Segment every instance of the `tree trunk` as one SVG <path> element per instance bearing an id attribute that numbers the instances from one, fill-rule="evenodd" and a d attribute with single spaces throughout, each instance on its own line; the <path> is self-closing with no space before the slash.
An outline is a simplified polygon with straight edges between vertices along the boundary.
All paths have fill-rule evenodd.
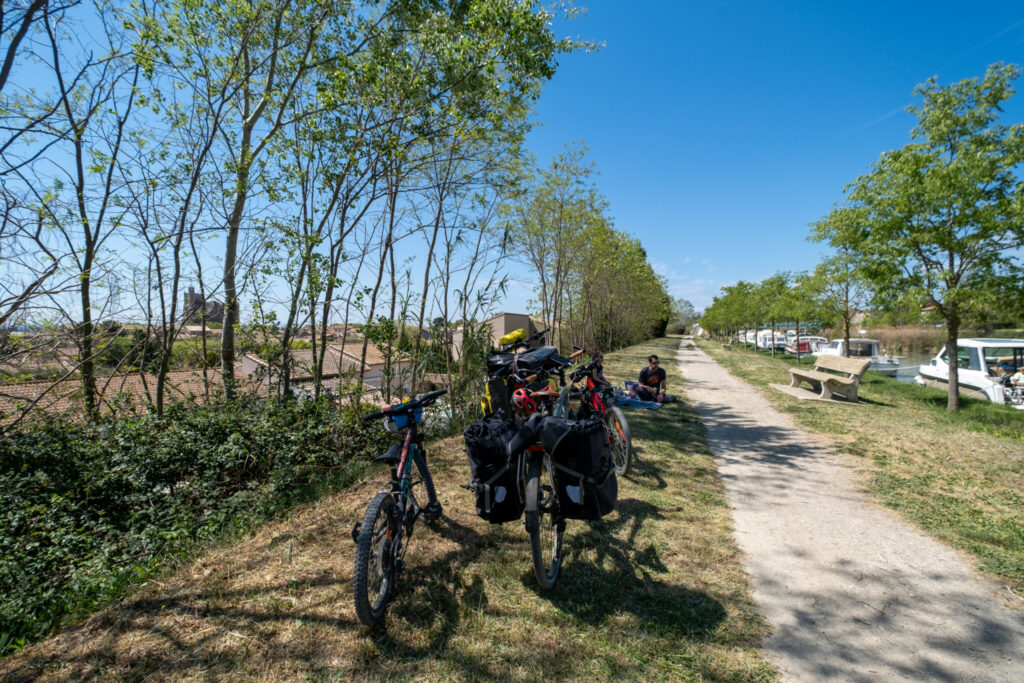
<path id="1" fill-rule="evenodd" d="M 948 388 L 947 411 L 956 412 L 960 407 L 958 364 L 958 353 L 957 346 L 960 321 L 954 316 L 947 318 L 947 340 L 946 344 L 948 364 Z"/>
<path id="2" fill-rule="evenodd" d="M 94 420 L 98 417 L 96 381 L 93 353 L 93 339 L 94 329 L 92 321 L 92 316 L 90 292 L 92 256 L 88 251 L 85 258 L 85 267 L 82 273 L 81 286 L 82 324 L 80 328 L 80 338 L 81 360 L 80 371 L 82 380 L 83 398 L 86 415 L 89 420 Z"/>
<path id="3" fill-rule="evenodd" d="M 844 319 L 844 344 L 843 357 L 849 357 L 850 337 L 850 329 L 852 316 L 846 316 Z"/>
<path id="4" fill-rule="evenodd" d="M 795 337 L 794 341 L 796 353 L 797 364 L 799 365 L 801 360 L 800 351 L 800 331 L 799 320 L 795 320 Z"/>

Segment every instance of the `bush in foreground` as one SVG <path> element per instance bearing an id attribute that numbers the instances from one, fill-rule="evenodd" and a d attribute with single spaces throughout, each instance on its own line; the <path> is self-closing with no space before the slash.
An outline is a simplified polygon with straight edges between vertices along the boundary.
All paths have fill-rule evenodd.
<path id="1" fill-rule="evenodd" d="M 66 618 L 89 611 L 157 571 L 163 562 L 229 530 L 272 515 L 306 497 L 315 489 L 346 480 L 353 462 L 378 453 L 385 433 L 376 425 L 365 425 L 353 415 L 339 415 L 335 407 L 323 401 L 174 408 L 162 419 L 151 416 L 96 425 L 74 425 L 53 421 L 30 433 L 9 435 L 0 446 L 0 653 L 44 636 Z"/>

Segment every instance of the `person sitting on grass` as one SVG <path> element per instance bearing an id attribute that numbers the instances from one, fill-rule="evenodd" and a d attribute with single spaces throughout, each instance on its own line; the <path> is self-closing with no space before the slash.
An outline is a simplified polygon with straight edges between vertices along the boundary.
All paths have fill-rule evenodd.
<path id="1" fill-rule="evenodd" d="M 660 402 L 664 401 L 666 385 L 666 373 L 660 366 L 660 361 L 657 355 L 652 354 L 648 359 L 648 366 L 642 369 L 639 374 L 636 392 L 639 399 Z"/>
<path id="2" fill-rule="evenodd" d="M 604 388 L 613 386 L 603 375 L 603 354 L 599 351 L 595 351 L 592 355 L 592 360 L 589 366 L 590 372 L 590 377 L 598 388 Z"/>

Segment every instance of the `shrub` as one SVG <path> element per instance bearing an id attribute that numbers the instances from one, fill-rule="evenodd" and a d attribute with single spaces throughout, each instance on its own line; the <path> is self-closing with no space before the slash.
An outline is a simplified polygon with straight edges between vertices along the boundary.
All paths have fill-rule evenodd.
<path id="1" fill-rule="evenodd" d="M 0 652 L 42 637 L 67 618 L 92 610 L 158 570 L 163 562 L 229 530 L 275 514 L 320 487 L 341 481 L 353 461 L 379 454 L 386 436 L 378 425 L 364 425 L 355 414 L 342 415 L 327 401 L 282 402 L 200 407 L 173 406 L 162 419 L 151 416 L 94 425 L 74 425 L 53 421 L 30 433 L 12 434 L 0 443 Z"/>

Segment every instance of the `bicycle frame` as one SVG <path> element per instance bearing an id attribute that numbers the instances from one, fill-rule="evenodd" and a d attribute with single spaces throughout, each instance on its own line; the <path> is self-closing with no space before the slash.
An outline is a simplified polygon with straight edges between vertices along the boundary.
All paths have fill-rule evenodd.
<path id="1" fill-rule="evenodd" d="M 595 412 L 603 418 L 606 416 L 607 410 L 607 406 L 602 396 L 600 391 L 597 391 L 597 385 L 589 375 L 586 379 L 587 383 L 587 391 L 590 396 L 592 406 Z"/>
<path id="2" fill-rule="evenodd" d="M 366 626 L 375 626 L 384 618 L 390 594 L 405 565 L 404 558 L 407 548 L 405 540 L 412 535 L 415 522 L 422 516 L 428 521 L 439 519 L 443 511 L 436 494 L 423 448 L 419 422 L 422 418 L 422 409 L 448 391 L 439 389 L 394 408 L 386 407 L 383 411 L 362 416 L 364 421 L 385 417 L 385 428 L 391 432 L 407 429 L 400 450 L 397 444 L 377 459 L 389 464 L 391 476 L 388 485 L 376 494 L 367 507 L 362 519 L 353 526 L 352 537 L 356 547 L 353 593 L 357 618 Z M 422 482 L 429 502 L 421 508 L 412 490 Z M 412 480 L 412 462 L 419 468 L 421 478 Z"/>
<path id="3" fill-rule="evenodd" d="M 418 425 L 414 420 L 410 425 L 404 438 L 400 462 L 392 468 L 392 478 L 390 484 L 390 491 L 394 497 L 397 510 L 398 528 L 395 533 L 394 544 L 394 554 L 399 560 L 404 559 L 406 548 L 404 542 L 407 530 L 410 538 L 415 523 L 421 513 L 421 509 L 412 489 L 423 480 L 413 481 L 411 477 L 414 449 L 419 448 Z"/>

